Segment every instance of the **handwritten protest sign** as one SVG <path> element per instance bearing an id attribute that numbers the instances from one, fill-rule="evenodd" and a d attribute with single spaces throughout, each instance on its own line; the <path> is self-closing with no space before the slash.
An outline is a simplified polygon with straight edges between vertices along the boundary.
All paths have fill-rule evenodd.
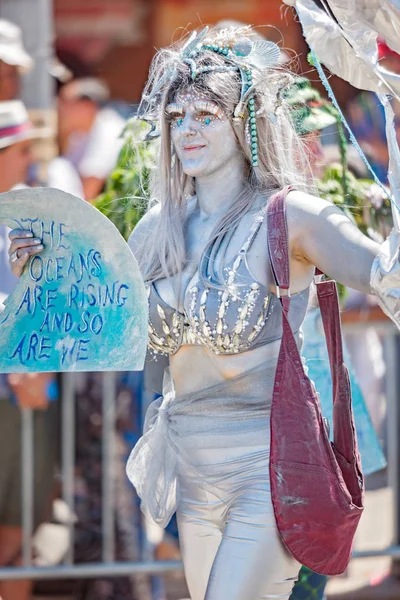
<path id="1" fill-rule="evenodd" d="M 137 264 L 127 244 L 112 223 L 98 211 L 85 201 L 55 189 L 37 188 L 11 191 L 0 195 L 0 222 L 11 228 L 21 228 L 29 230 L 44 243 L 44 251 L 31 258 L 14 292 L 6 299 L 4 309 L 0 314 L 0 372 L 92 371 L 97 370 L 138 370 L 143 368 L 147 342 L 147 295 Z"/>

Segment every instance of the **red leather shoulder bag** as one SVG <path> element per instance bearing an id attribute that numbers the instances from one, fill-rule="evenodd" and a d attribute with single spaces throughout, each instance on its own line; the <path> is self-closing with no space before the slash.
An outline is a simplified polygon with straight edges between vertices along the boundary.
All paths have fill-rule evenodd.
<path id="1" fill-rule="evenodd" d="M 364 488 L 353 418 L 350 383 L 347 369 L 344 364 L 337 289 L 335 281 L 324 281 L 316 283 L 318 296 L 330 360 L 333 392 L 333 443 L 329 440 L 315 387 L 304 371 L 302 360 L 288 318 L 290 303 L 289 258 L 285 200 L 289 187 L 271 197 L 267 210 L 268 247 L 271 266 L 281 303 L 283 332 L 275 377 L 271 413 L 270 479 L 272 500 L 277 526 L 283 542 L 297 561 L 319 574 L 334 575 L 342 573 L 350 560 L 354 535 L 363 510 Z"/>

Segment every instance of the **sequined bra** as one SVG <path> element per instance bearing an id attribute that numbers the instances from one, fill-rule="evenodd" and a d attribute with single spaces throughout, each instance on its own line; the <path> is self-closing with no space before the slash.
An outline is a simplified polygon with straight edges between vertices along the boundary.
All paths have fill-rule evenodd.
<path id="1" fill-rule="evenodd" d="M 181 346 L 198 344 L 207 348 L 216 354 L 235 354 L 264 345 L 281 338 L 282 334 L 282 325 L 281 306 L 278 298 L 252 277 L 247 264 L 247 254 L 266 216 L 266 207 L 255 218 L 249 234 L 236 257 L 222 269 L 225 284 L 222 290 L 212 270 L 216 256 L 220 249 L 216 244 L 204 252 L 199 264 L 198 275 L 198 282 L 189 287 L 185 296 L 183 313 L 171 307 L 160 297 L 153 281 L 146 284 L 149 302 L 149 347 L 156 353 L 171 355 L 176 353 Z M 309 288 L 291 296 L 289 318 L 294 334 L 299 330 L 307 309 L 309 293 Z"/>

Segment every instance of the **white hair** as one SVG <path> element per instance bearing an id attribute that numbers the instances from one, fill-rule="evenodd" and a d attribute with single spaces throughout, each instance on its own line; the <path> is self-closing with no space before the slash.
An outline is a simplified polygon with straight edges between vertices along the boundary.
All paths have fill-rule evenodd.
<path id="1" fill-rule="evenodd" d="M 239 193 L 212 233 L 209 244 L 235 228 L 244 214 L 250 209 L 255 197 L 261 194 L 265 196 L 288 185 L 304 191 L 314 191 L 312 174 L 302 140 L 295 131 L 290 115 L 290 108 L 282 97 L 281 92 L 295 81 L 295 75 L 279 66 L 259 72 L 253 72 L 258 141 L 258 167 L 251 167 L 251 149 L 246 139 L 246 119 L 233 120 L 233 113 L 240 99 L 241 81 L 239 71 L 210 71 L 201 73 L 193 80 L 191 76 L 190 67 L 179 58 L 182 43 L 159 51 L 153 59 L 148 79 L 139 109 L 139 115 L 147 119 L 158 121 L 161 133 L 160 154 L 150 184 L 148 209 L 152 208 L 156 202 L 159 206 L 159 215 L 154 233 L 138 250 L 137 257 L 145 280 L 153 280 L 179 273 L 186 262 L 184 235 L 188 199 L 194 194 L 195 184 L 194 178 L 185 174 L 171 142 L 170 127 L 165 115 L 165 108 L 182 89 L 193 88 L 220 105 L 227 116 L 232 116 L 232 126 L 247 166 L 243 189 Z M 226 58 L 215 52 L 204 49 L 196 59 L 197 67 L 226 65 Z M 227 33 L 215 27 L 207 35 L 207 44 L 218 44 Z M 229 29 L 229 39 L 235 41 L 244 36 L 249 37 L 249 28 Z M 174 72 L 173 77 L 163 82 L 162 78 L 169 68 Z M 157 90 L 157 103 L 146 100 Z"/>

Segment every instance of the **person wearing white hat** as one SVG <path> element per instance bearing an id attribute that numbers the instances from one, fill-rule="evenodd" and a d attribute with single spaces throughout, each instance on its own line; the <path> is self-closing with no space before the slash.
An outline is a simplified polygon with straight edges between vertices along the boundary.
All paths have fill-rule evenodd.
<path id="1" fill-rule="evenodd" d="M 31 69 L 34 63 L 33 59 L 26 51 L 23 45 L 21 29 L 15 24 L 0 18 L 0 101 L 11 100 L 19 96 L 20 78 L 20 74 Z"/>
<path id="2" fill-rule="evenodd" d="M 35 526 L 43 521 L 53 488 L 56 451 L 57 403 L 49 403 L 49 399 L 56 399 L 55 378 L 53 374 L 32 373 L 24 374 L 0 375 L 0 566 L 11 566 L 20 564 L 20 557 L 22 533 L 21 522 L 21 502 L 20 407 L 24 407 L 34 409 L 35 465 Z M 28 168 L 33 159 L 31 149 L 32 139 L 49 135 L 47 131 L 35 129 L 30 122 L 26 108 L 20 99 L 0 103 L 0 193 L 5 192 L 21 184 L 25 179 Z M 2 302 L 13 290 L 18 280 L 11 273 L 8 262 L 8 251 L 9 243 L 6 226 L 0 225 L 0 313 Z M 0 597 L 4 600 L 29 600 L 31 596 L 31 581 L 1 581 L 0 586 Z M 38 244 L 28 253 L 33 254 L 40 251 L 42 245 Z"/>
<path id="3" fill-rule="evenodd" d="M 22 32 L 19 26 L 5 19 L 0 19 L 0 101 L 12 100 L 18 98 L 20 94 L 20 75 L 29 71 L 34 65 L 34 61 L 23 46 Z M 52 56 L 50 61 L 49 74 L 63 84 L 72 77 L 72 73 L 65 65 L 60 62 L 56 56 Z"/>
<path id="4" fill-rule="evenodd" d="M 28 54 L 23 45 L 21 29 L 15 24 L 4 19 L 0 19 L 0 57 L 2 61 L 18 67 L 23 71 L 28 71 L 33 65 L 33 58 Z"/>
<path id="5" fill-rule="evenodd" d="M 119 154 L 124 142 L 121 136 L 125 126 L 125 119 L 108 102 L 110 93 L 107 85 L 101 80 L 89 77 L 75 79 L 69 82 L 60 89 L 58 100 L 58 137 L 62 156 L 69 161 L 79 175 L 83 191 L 83 197 L 87 200 L 93 200 L 101 191 L 107 178 L 116 166 Z M 53 187 L 60 187 L 65 189 L 64 182 L 54 181 L 50 181 Z"/>
<path id="6" fill-rule="evenodd" d="M 0 186 L 1 191 L 6 191 L 25 180 L 26 171 L 32 159 L 31 152 L 31 140 L 50 136 L 50 130 L 42 128 L 40 129 L 34 127 L 31 122 L 27 111 L 22 101 L 18 100 L 12 100 L 5 102 L 0 102 L 0 148 L 1 162 L 0 171 L 1 175 Z M 24 157 L 24 160 L 16 160 L 17 155 Z M 3 167 L 7 159 L 7 168 Z"/>

